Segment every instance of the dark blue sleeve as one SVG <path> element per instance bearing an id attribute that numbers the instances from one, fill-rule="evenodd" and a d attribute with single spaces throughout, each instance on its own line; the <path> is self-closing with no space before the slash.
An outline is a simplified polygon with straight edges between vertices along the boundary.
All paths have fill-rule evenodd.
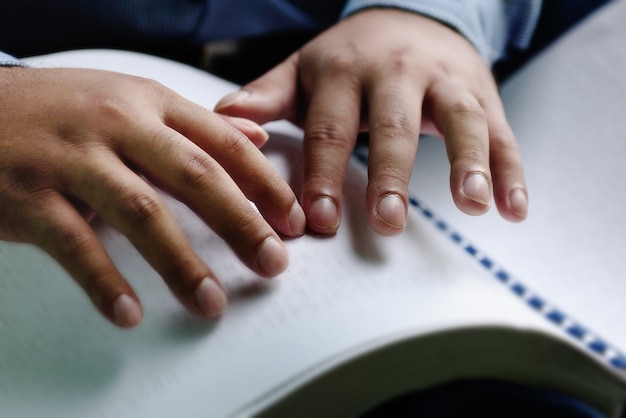
<path id="1" fill-rule="evenodd" d="M 290 30 L 320 31 L 337 22 L 346 0 L 109 0 L 103 1 L 81 0 L 7 0 L 0 3 L 0 50 L 16 56 L 24 56 L 71 49 L 104 47 L 140 50 L 155 50 L 161 48 L 190 48 L 214 39 L 233 39 Z"/>

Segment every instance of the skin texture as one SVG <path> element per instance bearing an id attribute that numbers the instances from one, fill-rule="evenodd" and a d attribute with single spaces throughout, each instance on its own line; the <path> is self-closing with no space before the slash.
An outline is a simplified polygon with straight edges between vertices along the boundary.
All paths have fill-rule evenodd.
<path id="1" fill-rule="evenodd" d="M 95 213 L 124 234 L 167 283 L 173 292 L 190 311 L 206 316 L 217 316 L 227 305 L 226 295 L 208 266 L 193 251 L 179 226 L 155 190 L 146 180 L 164 189 L 193 209 L 225 240 L 248 267 L 262 276 L 273 277 L 287 267 L 287 254 L 279 234 L 295 238 L 305 231 L 305 217 L 294 193 L 275 171 L 257 148 L 268 136 L 257 124 L 241 119 L 219 116 L 185 99 L 154 81 L 111 72 L 77 69 L 2 68 L 0 72 L 0 216 L 0 239 L 37 244 L 62 265 L 85 291 L 102 314 L 118 326 L 131 327 L 140 323 L 143 314 L 138 297 L 110 260 L 88 221 Z M 254 200 L 263 217 L 253 210 L 247 199 Z"/>
<path id="2" fill-rule="evenodd" d="M 303 127 L 305 131 L 302 204 L 307 216 L 307 226 L 320 234 L 334 234 L 339 226 L 342 204 L 341 192 L 348 160 L 360 130 L 370 130 L 369 182 L 366 199 L 368 215 L 372 227 L 381 234 L 394 235 L 404 230 L 408 205 L 408 184 L 417 149 L 420 132 L 440 135 L 445 142 L 450 164 L 450 186 L 454 202 L 461 211 L 471 215 L 486 213 L 494 199 L 501 216 L 516 223 L 527 216 L 528 200 L 521 159 L 515 138 L 505 116 L 495 81 L 476 49 L 463 37 L 452 29 L 433 20 L 416 14 L 392 9 L 370 9 L 351 16 L 320 35 L 263 76 L 223 99 L 214 109 L 219 113 L 251 119 L 259 123 L 280 119 L 288 119 Z"/>

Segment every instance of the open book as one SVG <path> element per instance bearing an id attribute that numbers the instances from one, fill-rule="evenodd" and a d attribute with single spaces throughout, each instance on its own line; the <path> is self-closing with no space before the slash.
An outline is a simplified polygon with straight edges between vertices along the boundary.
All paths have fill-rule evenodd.
<path id="1" fill-rule="evenodd" d="M 406 232 L 396 238 L 379 237 L 370 229 L 364 215 L 366 175 L 363 149 L 357 151 L 349 169 L 342 226 L 332 239 L 309 236 L 287 241 L 291 267 L 277 279 L 263 280 L 244 268 L 227 247 L 187 207 L 165 197 L 189 238 L 229 291 L 230 304 L 220 321 L 210 322 L 189 316 L 123 236 L 105 225 L 96 226 L 112 258 L 143 300 L 145 313 L 143 324 L 131 331 L 118 330 L 103 320 L 64 271 L 33 246 L 0 243 L 0 417 L 168 417 L 182 414 L 216 417 L 274 416 L 279 417 L 356 416 L 386 399 L 454 379 L 475 377 L 496 378 L 563 391 L 581 397 L 611 416 L 617 416 L 626 398 L 625 328 L 626 262 L 623 257 L 623 191 L 619 188 L 626 171 L 618 155 L 626 155 L 626 143 L 618 137 L 625 125 L 621 110 L 607 103 L 625 104 L 611 59 L 626 65 L 626 55 L 611 55 L 626 30 L 619 28 L 626 17 L 624 2 L 619 2 L 577 30 L 529 66 L 502 91 L 525 156 L 531 194 L 531 217 L 523 225 L 508 225 L 494 213 L 478 219 L 459 214 L 451 205 L 443 147 L 434 139 L 423 139 L 414 175 L 412 206 Z M 154 78 L 207 108 L 236 87 L 201 71 L 153 57 L 118 51 L 75 51 L 30 59 L 35 66 L 77 66 L 110 69 Z M 301 131 L 283 122 L 267 125 L 272 137 L 263 152 L 298 191 Z"/>

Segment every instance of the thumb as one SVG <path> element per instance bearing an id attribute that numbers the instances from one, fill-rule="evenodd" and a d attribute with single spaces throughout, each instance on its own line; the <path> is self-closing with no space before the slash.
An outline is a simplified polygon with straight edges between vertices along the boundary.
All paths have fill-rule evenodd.
<path id="1" fill-rule="evenodd" d="M 239 90 L 226 96 L 219 101 L 214 110 L 218 113 L 226 115 L 249 119 L 260 124 L 279 119 L 287 119 L 295 122 L 298 79 L 298 65 L 299 55 L 297 51 L 284 61 L 260 77 L 244 86 Z"/>

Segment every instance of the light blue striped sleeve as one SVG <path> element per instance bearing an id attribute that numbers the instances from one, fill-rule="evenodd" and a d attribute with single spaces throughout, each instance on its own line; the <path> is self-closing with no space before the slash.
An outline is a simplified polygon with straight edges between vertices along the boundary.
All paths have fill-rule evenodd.
<path id="1" fill-rule="evenodd" d="M 14 57 L 0 51 L 0 66 L 22 66 L 24 65 L 21 61 Z"/>
<path id="2" fill-rule="evenodd" d="M 532 37 L 541 9 L 542 0 L 347 0 L 342 16 L 345 17 L 366 8 L 385 7 L 396 8 L 418 13 L 440 21 L 450 26 L 466 37 L 478 50 L 486 63 L 491 64 L 504 57 L 508 48 L 523 49 L 527 47 Z"/>

